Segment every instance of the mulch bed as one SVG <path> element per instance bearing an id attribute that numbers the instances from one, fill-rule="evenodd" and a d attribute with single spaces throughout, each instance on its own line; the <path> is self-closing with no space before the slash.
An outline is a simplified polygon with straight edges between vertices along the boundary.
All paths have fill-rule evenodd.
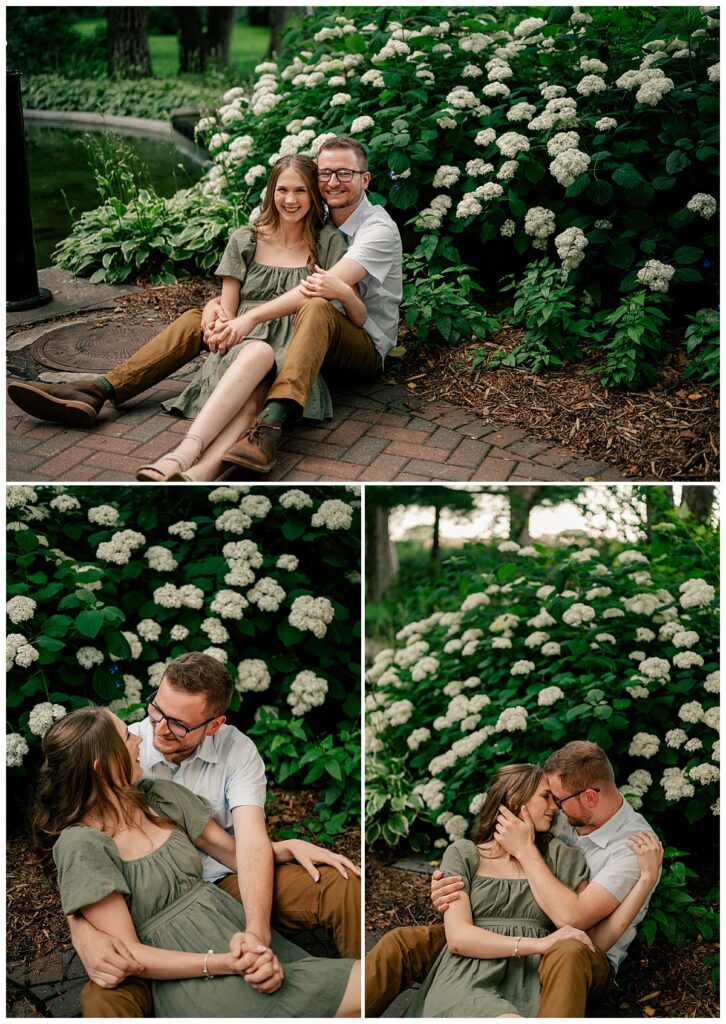
<path id="1" fill-rule="evenodd" d="M 57 950 L 69 949 L 71 945 L 66 919 L 63 914 L 57 889 L 47 881 L 34 859 L 28 837 L 23 835 L 9 838 L 6 845 L 7 883 L 7 959 L 11 962 L 22 962 L 26 965 Z M 318 795 L 313 791 L 294 791 L 274 788 L 269 791 L 268 816 L 268 829 L 273 833 L 299 822 L 307 815 L 311 815 Z M 350 858 L 356 865 L 361 863 L 361 835 L 359 829 L 352 829 L 336 839 L 332 845 L 335 851 Z M 301 833 L 300 838 L 312 838 Z"/>
<path id="2" fill-rule="evenodd" d="M 719 1017 L 719 998 L 710 981 L 710 969 L 705 962 L 708 956 L 719 951 L 717 942 L 696 941 L 677 949 L 658 939 L 650 949 L 635 940 L 618 974 L 617 989 L 608 1001 L 592 1008 L 591 1016 L 618 1018 L 639 1017 Z M 431 904 L 429 880 L 427 876 L 392 868 L 391 863 L 401 858 L 401 851 L 395 854 L 368 850 L 366 854 L 366 928 L 382 932 L 399 926 L 441 923 Z"/>
<path id="3" fill-rule="evenodd" d="M 507 325 L 487 345 L 480 342 L 453 347 L 430 341 L 421 346 L 413 339 L 401 339 L 407 353 L 400 361 L 389 360 L 387 371 L 398 381 L 405 382 L 414 395 L 430 400 L 441 399 L 472 408 L 487 422 L 517 426 L 536 438 L 572 449 L 590 459 L 607 462 L 633 478 L 673 480 L 717 480 L 719 476 L 719 397 L 716 389 L 684 379 L 686 361 L 682 348 L 672 352 L 658 368 L 656 385 L 642 392 L 606 391 L 591 372 L 602 361 L 593 353 L 580 363 L 538 376 L 521 367 L 487 367 L 484 362 L 472 373 L 471 364 L 474 353 L 483 348 L 488 356 L 496 350 L 511 351 L 521 339 L 523 331 Z"/>

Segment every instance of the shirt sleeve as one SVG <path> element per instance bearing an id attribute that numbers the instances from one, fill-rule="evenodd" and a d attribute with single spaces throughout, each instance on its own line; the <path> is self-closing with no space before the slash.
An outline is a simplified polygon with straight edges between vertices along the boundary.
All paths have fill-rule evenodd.
<path id="1" fill-rule="evenodd" d="M 556 878 L 574 892 L 581 883 L 589 878 L 589 870 L 583 854 L 577 849 L 558 839 L 551 839 L 546 854 L 546 860 Z"/>
<path id="2" fill-rule="evenodd" d="M 266 796 L 266 782 L 265 765 L 254 743 L 247 736 L 240 734 L 236 739 L 234 747 L 228 754 L 227 763 L 232 767 L 226 778 L 226 798 L 230 811 L 238 806 L 259 806 L 264 808 Z"/>
<path id="3" fill-rule="evenodd" d="M 601 886 L 617 899 L 622 902 L 640 877 L 640 869 L 636 854 L 628 848 L 623 840 L 622 844 L 618 844 L 609 854 L 606 863 L 591 877 L 590 881 Z"/>
<path id="4" fill-rule="evenodd" d="M 199 796 L 184 786 L 175 782 L 160 780 L 151 782 L 145 780 L 140 783 L 140 787 L 155 810 L 178 823 L 193 842 L 203 832 L 212 815 L 212 806 L 206 798 Z"/>
<path id="5" fill-rule="evenodd" d="M 234 232 L 230 239 L 220 262 L 215 272 L 215 276 L 235 278 L 240 281 L 244 281 L 246 276 L 248 264 L 254 254 L 256 243 L 255 231 L 248 227 L 243 227 Z"/>
<path id="6" fill-rule="evenodd" d="M 345 257 L 359 263 L 378 284 L 382 285 L 394 266 L 401 263 L 401 246 L 400 237 L 394 224 L 376 220 L 364 224 L 357 231 Z"/>
<path id="7" fill-rule="evenodd" d="M 61 833 L 52 851 L 53 858 L 57 868 L 63 914 L 72 915 L 82 908 L 99 902 L 112 893 L 118 892 L 125 896 L 130 896 L 130 890 L 121 869 L 120 859 L 112 840 L 95 829 L 80 827 L 70 827 Z"/>

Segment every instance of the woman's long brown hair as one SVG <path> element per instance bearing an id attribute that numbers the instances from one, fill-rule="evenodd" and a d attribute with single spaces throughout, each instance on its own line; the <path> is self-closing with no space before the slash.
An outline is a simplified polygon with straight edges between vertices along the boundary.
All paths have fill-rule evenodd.
<path id="1" fill-rule="evenodd" d="M 32 821 L 32 832 L 37 856 L 46 875 L 54 875 L 52 848 L 64 828 L 80 823 L 92 813 L 116 828 L 125 825 L 134 826 L 134 812 L 141 811 L 147 818 L 164 827 L 174 827 L 177 823 L 157 813 L 133 783 L 133 764 L 126 745 L 115 727 L 112 713 L 105 708 L 85 707 L 71 712 L 53 724 L 45 735 L 42 744 L 45 760 L 41 768 Z"/>
<path id="2" fill-rule="evenodd" d="M 475 844 L 496 841 L 495 830 L 500 805 L 504 805 L 513 813 L 518 815 L 521 809 L 536 793 L 544 777 L 544 770 L 537 765 L 523 763 L 504 766 L 495 772 L 486 795 L 485 801 L 472 829 L 472 839 Z M 535 842 L 541 850 L 545 849 L 552 837 L 547 833 L 535 833 Z"/>
<path id="3" fill-rule="evenodd" d="M 318 238 L 324 222 L 324 207 L 317 181 L 317 166 L 311 158 L 300 154 L 295 154 L 280 158 L 274 166 L 267 184 L 260 214 L 255 223 L 255 229 L 264 233 L 269 237 L 275 235 L 280 225 L 280 216 L 274 201 L 275 191 L 280 174 L 286 169 L 291 168 L 300 174 L 304 181 L 311 200 L 311 207 L 303 222 L 303 238 L 309 249 L 307 264 L 308 271 L 312 273 L 318 260 Z"/>

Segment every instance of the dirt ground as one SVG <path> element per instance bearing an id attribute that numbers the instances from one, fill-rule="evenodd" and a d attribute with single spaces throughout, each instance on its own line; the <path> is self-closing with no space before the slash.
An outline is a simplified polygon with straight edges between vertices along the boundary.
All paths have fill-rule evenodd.
<path id="1" fill-rule="evenodd" d="M 650 1017 L 706 1018 L 719 1016 L 719 997 L 710 980 L 711 968 L 706 962 L 707 958 L 718 951 L 718 942 L 695 941 L 677 949 L 658 939 L 649 949 L 636 939 L 629 949 L 628 955 L 618 973 L 617 988 L 607 1002 L 592 1008 L 591 1016 L 615 1018 Z M 428 876 L 392 868 L 390 864 L 402 856 L 401 850 L 394 855 L 369 850 L 366 854 L 366 928 L 385 931 L 404 925 L 440 923 L 440 919 L 431 905 Z"/>

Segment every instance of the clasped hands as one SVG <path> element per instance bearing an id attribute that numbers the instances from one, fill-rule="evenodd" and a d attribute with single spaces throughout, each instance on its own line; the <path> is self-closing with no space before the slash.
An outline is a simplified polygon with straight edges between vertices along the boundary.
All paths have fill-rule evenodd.
<path id="1" fill-rule="evenodd" d="M 222 355 L 229 351 L 232 347 L 242 342 L 253 330 L 255 325 L 247 313 L 233 319 L 217 300 L 213 300 L 205 306 L 202 317 L 201 327 L 205 342 L 210 352 Z"/>
<path id="2" fill-rule="evenodd" d="M 230 941 L 230 953 L 232 972 L 242 976 L 256 990 L 270 995 L 279 989 L 284 979 L 284 971 L 278 959 L 271 949 L 263 943 L 252 932 L 238 932 L 233 935 Z"/>

